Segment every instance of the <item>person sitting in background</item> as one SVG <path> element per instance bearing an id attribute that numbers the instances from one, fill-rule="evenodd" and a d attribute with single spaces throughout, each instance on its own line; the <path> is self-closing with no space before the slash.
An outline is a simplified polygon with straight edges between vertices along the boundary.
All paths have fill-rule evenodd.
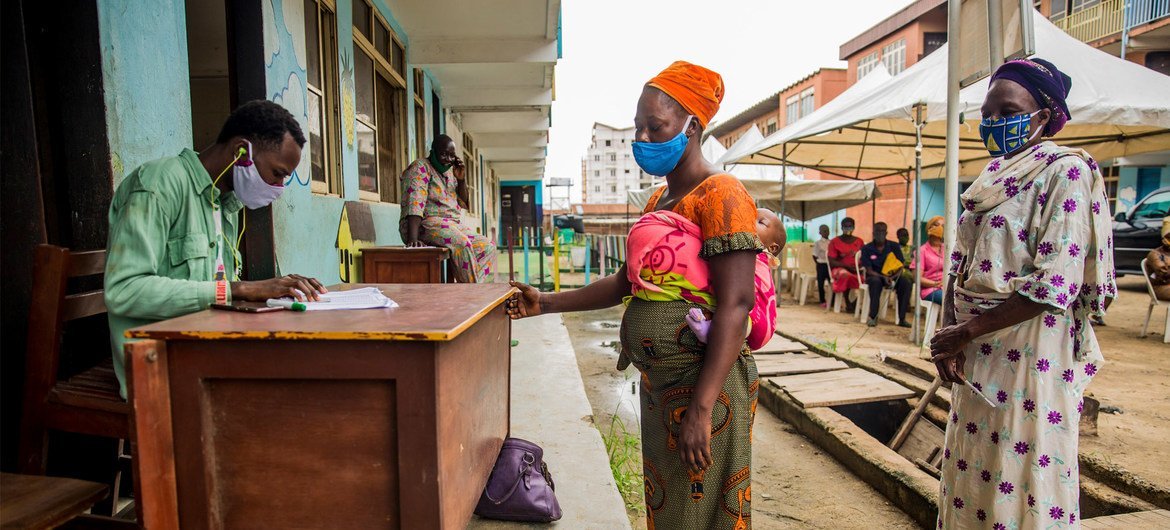
<path id="1" fill-rule="evenodd" d="M 867 271 L 866 278 L 869 295 L 869 309 L 867 325 L 871 327 L 876 326 L 882 290 L 888 288 L 894 289 L 897 297 L 898 326 L 911 327 L 904 319 L 909 306 L 909 297 L 911 285 L 901 273 L 906 261 L 899 246 L 893 244 L 886 239 L 888 229 L 885 222 L 877 222 L 873 228 L 873 242 L 862 246 L 860 264 Z M 889 259 L 892 255 L 896 263 Z"/>
<path id="2" fill-rule="evenodd" d="M 830 226 L 821 224 L 819 228 L 820 239 L 815 242 L 812 249 L 816 270 L 819 301 L 823 307 L 826 303 L 824 285 L 829 279 L 830 272 L 827 252 L 830 241 Z"/>
<path id="3" fill-rule="evenodd" d="M 857 276 L 855 257 L 864 245 L 863 241 L 852 234 L 855 227 L 855 221 L 849 217 L 845 217 L 841 222 L 842 234 L 829 242 L 827 252 L 832 280 L 832 289 L 835 294 L 846 297 L 847 312 L 853 312 L 855 308 L 855 301 L 848 299 L 848 291 L 857 289 L 861 286 Z"/>
<path id="4" fill-rule="evenodd" d="M 1153 249 L 1147 254 L 1147 269 L 1157 300 L 1170 301 L 1170 215 L 1163 219 L 1161 231 L 1162 238 L 1160 246 Z"/>
<path id="5" fill-rule="evenodd" d="M 916 251 L 913 247 L 910 240 L 911 239 L 910 232 L 905 228 L 899 228 L 896 232 L 896 236 L 903 256 L 907 263 L 913 263 L 916 258 Z M 901 274 L 913 285 L 915 281 L 915 277 L 913 265 L 903 267 Z"/>
<path id="6" fill-rule="evenodd" d="M 458 283 L 491 282 L 492 264 L 496 257 L 496 248 L 492 241 L 462 224 L 460 207 L 469 203 L 468 190 L 465 178 L 465 168 L 456 153 L 456 146 L 450 136 L 438 135 L 432 143 L 429 155 L 411 163 L 401 175 L 404 198 L 400 226 L 401 235 L 406 247 L 438 246 L 450 249 L 455 266 L 454 271 Z"/>
<path id="7" fill-rule="evenodd" d="M 945 261 L 943 257 L 944 217 L 936 216 L 930 219 L 927 224 L 927 242 L 920 247 L 916 257 L 912 264 L 912 268 L 918 267 L 921 262 L 921 286 L 920 295 L 921 299 L 941 305 L 943 300 L 942 284 Z M 920 263 L 917 258 L 921 258 Z"/>

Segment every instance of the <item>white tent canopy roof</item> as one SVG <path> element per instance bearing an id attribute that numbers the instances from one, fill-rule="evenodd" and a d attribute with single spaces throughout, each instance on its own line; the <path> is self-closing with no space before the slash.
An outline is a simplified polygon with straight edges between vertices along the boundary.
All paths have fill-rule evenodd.
<path id="1" fill-rule="evenodd" d="M 779 212 L 782 193 L 784 197 L 783 214 L 790 218 L 805 221 L 881 197 L 874 181 L 789 180 L 785 185 L 777 179 L 740 179 L 748 191 L 762 206 Z M 628 192 L 629 202 L 639 210 L 644 208 L 652 194 L 665 183 L 640 190 L 632 190 Z"/>
<path id="2" fill-rule="evenodd" d="M 911 171 L 914 166 L 914 122 L 917 105 L 923 110 L 923 155 L 924 178 L 941 176 L 945 138 L 947 55 L 945 46 L 883 84 L 855 93 L 846 104 L 833 105 L 872 76 L 868 76 L 833 101 L 789 127 L 775 133 L 736 161 L 751 164 L 779 164 L 786 143 L 789 164 L 820 169 L 848 176 L 872 176 Z M 1135 154 L 1170 149 L 1170 77 L 1102 52 L 1066 34 L 1039 14 L 1034 17 L 1037 56 L 1053 62 L 1074 80 L 1067 102 L 1073 118 L 1054 139 L 1062 145 L 1083 147 L 1100 160 Z M 990 158 L 978 136 L 979 111 L 988 86 L 987 78 L 961 91 L 960 105 L 963 121 L 960 142 L 961 175 L 977 175 Z"/>

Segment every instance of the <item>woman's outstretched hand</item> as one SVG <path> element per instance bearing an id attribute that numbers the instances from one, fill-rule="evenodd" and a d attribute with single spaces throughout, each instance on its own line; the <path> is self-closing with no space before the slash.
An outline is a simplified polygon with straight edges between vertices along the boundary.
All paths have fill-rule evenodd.
<path id="1" fill-rule="evenodd" d="M 510 318 L 514 320 L 523 318 L 536 316 L 542 314 L 541 299 L 542 295 L 539 290 L 529 285 L 513 281 L 508 282 L 513 287 L 519 289 L 519 293 L 513 295 L 506 303 L 506 311 Z"/>

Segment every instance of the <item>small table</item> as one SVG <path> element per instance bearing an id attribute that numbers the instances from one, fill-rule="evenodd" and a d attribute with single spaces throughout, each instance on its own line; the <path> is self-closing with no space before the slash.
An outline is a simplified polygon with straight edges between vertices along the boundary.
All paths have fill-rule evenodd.
<path id="1" fill-rule="evenodd" d="M 443 283 L 443 264 L 450 256 L 450 250 L 444 247 L 369 247 L 362 250 L 362 281 L 368 283 L 392 284 L 415 283 Z"/>
<path id="2" fill-rule="evenodd" d="M 91 482 L 66 478 L 0 473 L 0 528 L 7 530 L 52 528 L 60 525 L 80 515 L 106 496 L 107 486 Z"/>
<path id="3" fill-rule="evenodd" d="M 504 284 L 413 284 L 377 286 L 401 307 L 389 309 L 256 313 L 210 310 L 129 330 L 129 337 L 148 339 L 126 345 L 134 408 L 135 462 L 146 528 L 465 528 L 510 428 L 510 324 L 503 303 L 515 290 Z"/>

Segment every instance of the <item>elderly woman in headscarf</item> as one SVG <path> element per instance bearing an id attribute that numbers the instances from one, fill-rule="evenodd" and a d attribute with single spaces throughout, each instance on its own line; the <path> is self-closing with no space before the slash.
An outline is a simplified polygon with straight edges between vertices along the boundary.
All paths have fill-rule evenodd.
<path id="1" fill-rule="evenodd" d="M 670 211 L 698 225 L 701 242 L 693 251 L 709 265 L 712 292 L 719 303 L 704 345 L 685 322 L 689 310 L 701 306 L 685 298 L 653 300 L 638 296 L 631 288 L 645 277 L 668 271 L 674 246 L 652 248 L 653 256 L 645 256 L 643 271 L 625 268 L 583 289 L 559 293 L 541 293 L 526 285 L 515 284 L 522 292 L 508 303 L 513 318 L 546 313 L 588 310 L 613 306 L 629 298 L 622 325 L 619 371 L 632 364 L 641 372 L 641 426 L 647 523 L 650 528 L 743 529 L 750 527 L 751 433 L 758 392 L 757 369 L 745 342 L 748 313 L 754 302 L 754 267 L 763 246 L 757 234 L 757 209 L 741 182 L 703 159 L 700 146 L 703 130 L 717 111 L 725 89 L 720 76 L 706 68 L 677 61 L 646 84 L 637 105 L 633 150 L 637 163 L 649 174 L 665 177 L 666 184 L 650 198 L 644 213 Z"/>
<path id="2" fill-rule="evenodd" d="M 1079 526 L 1078 426 L 1084 389 L 1102 365 L 1103 358 L 1089 316 L 1103 316 L 1107 301 L 1116 295 L 1110 220 L 1104 183 L 1097 164 L 1085 151 L 1044 140 L 1058 133 L 1070 117 L 1066 99 L 1073 81 L 1048 61 L 1033 59 L 1007 62 L 995 71 L 982 107 L 981 136 L 993 158 L 961 199 L 963 208 L 943 307 L 947 325 L 931 341 L 932 356 L 942 379 L 954 383 L 969 381 L 970 386 L 955 386 L 946 433 L 939 508 L 939 528 L 1075 528 Z"/>

